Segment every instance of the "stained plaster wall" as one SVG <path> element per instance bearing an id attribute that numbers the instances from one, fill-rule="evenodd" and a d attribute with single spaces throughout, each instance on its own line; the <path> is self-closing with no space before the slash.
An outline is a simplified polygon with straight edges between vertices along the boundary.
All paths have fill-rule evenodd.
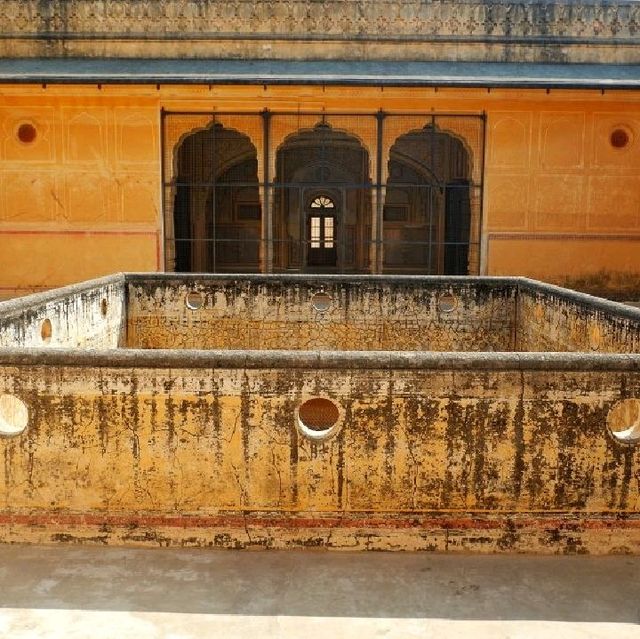
<path id="1" fill-rule="evenodd" d="M 615 440 L 606 424 L 611 410 L 622 399 L 640 397 L 640 364 L 634 355 L 398 352 L 363 353 L 223 350 L 219 351 L 102 349 L 114 346 L 125 288 L 122 277 L 67 291 L 67 305 L 52 293 L 36 297 L 32 314 L 22 311 L 29 328 L 12 336 L 35 348 L 0 350 L 0 394 L 9 394 L 26 403 L 30 418 L 23 434 L 0 438 L 4 472 L 0 474 L 0 541 L 111 543 L 279 548 L 319 546 L 332 548 L 563 552 L 640 552 L 640 446 Z M 211 278 L 183 278 L 185 286 L 143 275 L 124 277 L 135 308 L 166 302 L 183 305 L 186 292 L 199 287 L 213 300 Z M 58 326 L 100 325 L 105 336 L 92 343 L 103 348 L 57 349 L 41 344 L 37 335 L 42 317 L 65 316 Z M 325 439 L 311 440 L 299 426 L 297 410 L 305 400 L 320 396 L 333 401 L 340 411 L 336 429 Z M 244 285 L 222 279 L 222 301 L 257 300 L 257 309 L 265 309 L 264 292 L 286 301 L 277 277 L 269 288 L 255 278 Z M 317 283 L 291 281 L 294 320 Z M 331 285 L 338 299 L 363 300 L 338 277 Z M 416 291 L 401 280 L 394 300 L 419 302 Z M 5 331 L 17 325 L 16 307 L 28 300 L 8 303 Z M 514 288 L 497 288 L 501 314 Z M 113 316 L 101 318 L 101 299 L 108 299 Z M 478 302 L 469 283 L 462 306 Z M 537 286 L 555 305 L 554 291 Z M 523 282 L 532 299 L 537 285 Z M 78 345 L 70 329 L 65 345 Z M 565 303 L 553 312 L 567 313 L 572 307 Z"/>
<path id="2" fill-rule="evenodd" d="M 146 280 L 138 278 L 128 284 L 127 346 L 140 348 L 346 350 L 508 351 L 513 348 L 516 288 L 513 281 L 496 279 L 466 281 L 460 278 L 373 278 L 305 277 L 298 278 L 220 278 L 172 279 L 162 276 Z M 327 295 L 331 300 L 326 311 L 314 308 L 314 295 Z M 202 307 L 190 309 L 186 297 L 191 293 L 201 294 Z"/>
<path id="3" fill-rule="evenodd" d="M 588 296 L 578 295 L 565 289 L 521 280 L 518 291 L 516 316 L 517 332 L 517 351 L 579 351 L 609 353 L 640 353 L 640 311 L 627 306 Z"/>
<path id="4" fill-rule="evenodd" d="M 124 276 L 113 276 L 93 281 L 4 303 L 0 309 L 0 347 L 19 348 L 53 347 L 106 349 L 118 347 L 122 341 L 126 327 Z"/>
<path id="5" fill-rule="evenodd" d="M 99 367 L 70 361 L 55 365 L 3 364 L 0 370 L 0 391 L 20 396 L 30 408 L 30 423 L 22 436 L 0 439 L 4 472 L 0 474 L 2 540 L 209 545 L 237 547 L 279 547 L 308 546 L 496 551 L 587 552 L 640 551 L 639 490 L 640 449 L 614 442 L 606 427 L 607 410 L 622 394 L 640 395 L 640 373 L 627 370 L 591 370 L 592 361 L 545 371 L 525 363 L 497 364 L 453 358 L 419 365 L 337 362 L 330 354 L 326 361 L 294 356 L 280 362 L 243 359 L 241 368 L 226 360 L 154 362 L 137 356 L 137 364 L 103 360 Z M 296 408 L 309 396 L 328 396 L 340 409 L 339 431 L 326 441 L 310 441 L 296 427 Z"/>

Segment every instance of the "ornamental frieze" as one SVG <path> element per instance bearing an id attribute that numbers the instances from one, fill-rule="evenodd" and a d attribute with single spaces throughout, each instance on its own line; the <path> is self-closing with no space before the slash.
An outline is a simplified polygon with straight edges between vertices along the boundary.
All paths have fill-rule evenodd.
<path id="1" fill-rule="evenodd" d="M 284 37 L 392 40 L 452 37 L 464 40 L 473 39 L 537 38 L 554 40 L 589 39 L 622 39 L 638 37 L 640 28 L 640 3 L 629 1 L 601 1 L 595 0 L 558 2 L 527 0 L 509 2 L 430 0 L 278 0 L 264 1 L 230 0 L 55 0 L 48 2 L 33 0 L 0 0 L 0 34 L 5 38 L 24 36 L 83 38 L 100 35 L 157 38 L 180 36 L 186 38 L 205 38 L 214 34 L 227 34 L 238 39 L 261 37 Z"/>

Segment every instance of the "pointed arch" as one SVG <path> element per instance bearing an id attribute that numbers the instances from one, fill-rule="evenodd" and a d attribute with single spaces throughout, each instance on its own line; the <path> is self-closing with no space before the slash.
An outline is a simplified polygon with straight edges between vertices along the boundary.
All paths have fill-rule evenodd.
<path id="1" fill-rule="evenodd" d="M 421 129 L 412 130 L 397 137 L 389 152 L 387 185 L 383 211 L 384 269 L 388 272 L 409 272 L 433 274 L 467 274 L 469 270 L 469 253 L 471 214 L 470 189 L 472 170 L 472 159 L 467 146 L 461 138 L 430 123 Z"/>
<path id="2" fill-rule="evenodd" d="M 259 268 L 261 225 L 261 207 L 259 191 L 257 149 L 247 135 L 213 121 L 206 126 L 184 136 L 176 147 L 174 159 L 176 188 L 173 210 L 173 223 L 175 247 L 175 270 L 185 272 L 257 272 Z"/>
<path id="3" fill-rule="evenodd" d="M 357 136 L 321 121 L 312 128 L 302 129 L 286 137 L 276 152 L 276 170 L 274 206 L 275 265 L 282 270 L 352 272 L 366 272 L 369 268 L 368 244 L 371 214 L 371 184 L 369 152 Z M 312 200 L 324 197 L 335 203 L 333 208 L 320 211 L 311 209 Z M 317 225 L 321 225 L 323 238 L 327 231 L 326 254 L 319 250 L 317 238 L 312 241 L 312 234 L 317 233 Z M 325 248 L 324 238 L 319 248 Z"/>

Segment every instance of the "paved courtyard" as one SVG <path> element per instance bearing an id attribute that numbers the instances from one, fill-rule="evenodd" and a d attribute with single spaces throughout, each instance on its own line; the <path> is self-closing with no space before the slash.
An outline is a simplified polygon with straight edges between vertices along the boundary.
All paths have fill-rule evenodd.
<path id="1" fill-rule="evenodd" d="M 640 557 L 617 556 L 597 557 L 464 556 L 400 553 L 259 552 L 83 547 L 0 546 L 0 636 L 15 639 L 59 638 L 70 639 L 187 639 L 219 637 L 225 639 L 275 637 L 305 639 L 320 637 L 364 639 L 370 637 L 424 638 L 483 637 L 582 639 L 602 637 L 638 639 L 640 635 Z"/>

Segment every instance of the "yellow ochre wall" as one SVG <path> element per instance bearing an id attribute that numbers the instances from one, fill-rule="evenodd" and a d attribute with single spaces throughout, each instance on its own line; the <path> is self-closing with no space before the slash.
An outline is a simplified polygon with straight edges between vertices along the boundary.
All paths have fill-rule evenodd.
<path id="1" fill-rule="evenodd" d="M 525 275 L 593 291 L 640 298 L 640 161 L 640 93 L 627 91 L 515 90 L 293 86 L 139 86 L 6 85 L 0 88 L 0 296 L 4 298 L 118 271 L 154 271 L 163 269 L 161 190 L 161 111 L 260 111 L 340 111 L 404 113 L 487 113 L 481 258 L 481 273 L 496 275 Z M 31 145 L 18 141 L 17 130 L 21 123 L 33 123 L 38 134 Z M 612 130 L 622 127 L 630 134 L 626 148 L 614 149 L 609 141 Z"/>
<path id="2" fill-rule="evenodd" d="M 76 95 L 30 87 L 17 91 L 4 90 L 0 105 L 0 237 L 2 251 L 0 258 L 0 296 L 5 297 L 58 286 L 125 269 L 155 270 L 160 267 L 160 182 L 159 111 L 156 100 L 134 97 L 115 98 L 101 95 L 97 90 L 78 90 Z M 25 144 L 18 139 L 17 129 L 22 123 L 32 123 L 38 134 L 33 143 Z"/>

